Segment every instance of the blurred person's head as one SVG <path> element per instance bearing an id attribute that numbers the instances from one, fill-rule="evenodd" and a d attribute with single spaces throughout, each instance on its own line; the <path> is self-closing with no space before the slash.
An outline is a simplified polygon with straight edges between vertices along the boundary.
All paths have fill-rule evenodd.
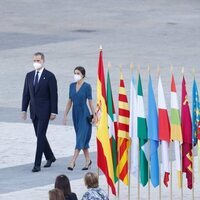
<path id="1" fill-rule="evenodd" d="M 92 172 L 89 172 L 85 174 L 84 180 L 85 184 L 88 189 L 91 188 L 95 188 L 99 187 L 98 176 L 97 174 Z"/>
<path id="2" fill-rule="evenodd" d="M 61 175 L 57 176 L 57 177 L 55 181 L 55 188 L 57 188 L 63 191 L 65 197 L 70 194 L 71 194 L 71 188 L 69 180 L 67 176 L 65 175 Z"/>
<path id="3" fill-rule="evenodd" d="M 63 194 L 62 190 L 55 188 L 57 189 L 53 189 L 49 191 L 49 200 L 65 200 L 64 194 Z"/>
<path id="4" fill-rule="evenodd" d="M 76 82 L 81 80 L 85 78 L 86 74 L 85 68 L 81 66 L 77 66 L 74 70 L 74 79 Z"/>
<path id="5" fill-rule="evenodd" d="M 33 65 L 35 69 L 35 70 L 39 70 L 43 68 L 45 60 L 45 58 L 44 54 L 40 52 L 36 52 L 35 54 L 34 52 L 33 59 Z"/>

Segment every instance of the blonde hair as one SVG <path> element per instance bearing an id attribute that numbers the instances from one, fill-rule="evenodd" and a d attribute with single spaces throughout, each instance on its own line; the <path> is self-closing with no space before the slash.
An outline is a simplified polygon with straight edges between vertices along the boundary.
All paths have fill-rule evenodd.
<path id="1" fill-rule="evenodd" d="M 64 193 L 63 194 L 62 190 L 56 188 L 49 191 L 49 200 L 65 200 Z"/>
<path id="2" fill-rule="evenodd" d="M 99 187 L 98 176 L 97 174 L 92 172 L 89 172 L 85 174 L 84 180 L 85 184 L 87 187 L 88 188 L 95 188 Z"/>

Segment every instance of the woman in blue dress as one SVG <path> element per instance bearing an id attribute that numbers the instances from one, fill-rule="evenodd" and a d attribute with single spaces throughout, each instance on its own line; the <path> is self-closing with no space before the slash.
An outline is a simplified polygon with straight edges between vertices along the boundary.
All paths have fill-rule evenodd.
<path id="1" fill-rule="evenodd" d="M 83 150 L 86 161 L 85 166 L 81 169 L 83 170 L 87 170 L 91 167 L 92 161 L 91 161 L 88 149 L 92 131 L 92 125 L 95 121 L 95 111 L 92 100 L 92 90 L 90 84 L 85 82 L 84 80 L 85 76 L 86 73 L 84 68 L 80 66 L 79 66 L 74 69 L 74 78 L 75 82 L 71 83 L 69 89 L 69 100 L 68 100 L 64 114 L 64 124 L 66 124 L 68 112 L 73 104 L 72 113 L 72 115 L 74 127 L 76 134 L 76 144 L 74 154 L 72 159 L 69 164 L 68 169 L 69 170 L 73 170 L 77 158 L 81 150 Z M 93 115 L 91 115 L 87 105 L 87 99 L 91 111 Z"/>

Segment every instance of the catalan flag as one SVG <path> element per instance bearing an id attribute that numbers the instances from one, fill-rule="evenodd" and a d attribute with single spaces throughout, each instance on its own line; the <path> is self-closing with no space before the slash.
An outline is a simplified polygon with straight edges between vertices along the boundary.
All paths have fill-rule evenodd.
<path id="1" fill-rule="evenodd" d="M 117 139 L 117 121 L 116 117 L 114 104 L 113 99 L 111 84 L 110 79 L 110 75 L 109 70 L 108 68 L 107 75 L 107 98 L 108 116 L 108 124 L 110 140 L 112 153 L 113 165 L 114 175 L 114 179 L 115 183 L 116 183 L 118 179 L 117 174 Z"/>
<path id="2" fill-rule="evenodd" d="M 144 104 L 143 95 L 142 85 L 140 75 L 139 73 L 138 83 L 137 98 L 137 127 L 139 142 L 139 153 L 140 179 L 141 184 L 144 186 L 147 184 L 148 180 L 148 170 L 149 152 L 149 148 L 147 130 L 147 124 L 146 120 Z"/>
<path id="3" fill-rule="evenodd" d="M 163 181 L 166 187 L 168 187 L 169 177 L 170 173 L 169 154 L 170 133 L 170 126 L 168 114 L 166 104 L 163 87 L 162 83 L 161 76 L 159 76 L 158 85 L 158 123 L 159 139 L 161 142 L 161 146 L 162 162 L 162 166 L 164 173 L 164 179 Z"/>
<path id="4" fill-rule="evenodd" d="M 124 184 L 128 185 L 128 160 L 129 159 L 128 150 L 130 145 L 129 132 L 129 111 L 128 100 L 126 94 L 125 86 L 123 78 L 122 72 L 120 72 L 120 81 L 119 92 L 119 96 L 118 101 L 119 99 L 118 124 L 118 152 L 119 156 L 118 165 L 118 169 L 119 179 L 123 181 L 125 183 Z"/>
<path id="5" fill-rule="evenodd" d="M 180 117 L 177 94 L 175 82 L 173 74 L 172 73 L 171 86 L 171 114 L 170 118 L 171 124 L 171 140 L 174 141 L 175 153 L 176 166 L 178 179 L 178 185 L 180 189 L 182 186 L 182 178 L 181 159 L 181 151 L 182 137 L 182 133 Z"/>
<path id="6" fill-rule="evenodd" d="M 107 182 L 111 189 L 113 194 L 116 195 L 116 191 L 114 183 L 114 177 L 113 162 L 111 148 L 109 135 L 108 126 L 108 118 L 106 100 L 106 94 L 105 83 L 104 70 L 102 54 L 102 49 L 100 49 L 99 60 L 98 66 L 97 85 L 97 116 L 98 120 L 97 125 L 97 136 L 96 134 L 97 140 L 97 164 L 98 166 L 106 176 Z"/>
<path id="7" fill-rule="evenodd" d="M 186 173 L 187 183 L 188 188 L 191 189 L 192 189 L 193 185 L 192 176 L 193 171 L 192 152 L 192 122 L 190 112 L 188 99 L 186 87 L 186 84 L 184 76 L 183 75 L 182 86 L 182 95 L 181 114 L 181 118 L 182 134 L 183 138 L 182 151 L 182 171 Z"/>

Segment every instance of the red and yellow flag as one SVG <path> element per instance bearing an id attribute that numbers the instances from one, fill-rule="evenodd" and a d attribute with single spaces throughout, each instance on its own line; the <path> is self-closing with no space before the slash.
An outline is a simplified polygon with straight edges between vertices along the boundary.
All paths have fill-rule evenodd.
<path id="1" fill-rule="evenodd" d="M 129 110 L 128 101 L 126 93 L 125 86 L 122 73 L 120 73 L 120 80 L 119 95 L 118 99 L 119 101 L 119 108 L 118 117 L 119 115 L 118 124 L 118 160 L 118 173 L 119 179 L 123 181 L 125 183 L 124 184 L 128 185 L 128 150 L 130 145 L 129 130 L 129 114 L 130 116 Z"/>
<path id="2" fill-rule="evenodd" d="M 116 195 L 116 191 L 114 183 L 114 177 L 113 164 L 111 148 L 109 135 L 108 126 L 107 106 L 106 103 L 106 94 L 105 83 L 104 70 L 102 54 L 102 49 L 100 49 L 97 80 L 97 119 L 98 117 L 97 126 L 97 164 L 98 166 L 106 176 L 107 182 L 111 189 L 113 194 Z"/>
<path id="3" fill-rule="evenodd" d="M 181 115 L 181 122 L 183 139 L 182 150 L 182 171 L 186 173 L 187 183 L 188 188 L 191 189 L 192 189 L 192 182 L 193 184 L 192 177 L 193 170 L 192 161 L 192 122 L 189 107 L 188 97 L 187 95 L 185 78 L 183 76 L 182 85 L 182 96 Z"/>

